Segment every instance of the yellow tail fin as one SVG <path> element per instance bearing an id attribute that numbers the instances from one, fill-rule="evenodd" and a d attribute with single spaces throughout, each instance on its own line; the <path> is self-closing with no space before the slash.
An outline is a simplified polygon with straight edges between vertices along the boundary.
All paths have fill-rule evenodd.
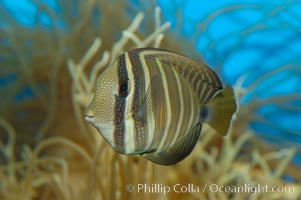
<path id="1" fill-rule="evenodd" d="M 228 130 L 231 124 L 231 120 L 233 115 L 236 111 L 237 108 L 235 99 L 234 92 L 231 86 L 226 86 L 208 105 L 210 108 L 212 114 L 210 119 L 211 120 L 207 123 L 220 134 L 224 137 L 228 132 Z"/>

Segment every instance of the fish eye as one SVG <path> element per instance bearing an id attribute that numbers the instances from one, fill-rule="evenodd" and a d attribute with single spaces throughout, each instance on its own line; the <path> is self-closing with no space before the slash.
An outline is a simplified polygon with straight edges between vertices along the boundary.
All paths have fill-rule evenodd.
<path id="1" fill-rule="evenodd" d="M 124 81 L 120 81 L 118 84 L 117 89 L 118 96 L 122 97 L 126 97 L 128 94 L 128 81 L 126 80 L 122 80 Z"/>

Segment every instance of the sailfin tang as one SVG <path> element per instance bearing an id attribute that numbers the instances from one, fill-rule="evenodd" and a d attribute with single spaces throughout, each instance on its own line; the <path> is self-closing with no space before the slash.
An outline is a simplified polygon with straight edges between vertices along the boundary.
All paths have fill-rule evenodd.
<path id="1" fill-rule="evenodd" d="M 212 115 L 208 123 L 211 127 L 217 131 L 220 135 L 225 136 L 228 132 L 228 130 L 231 124 L 232 115 L 235 113 L 237 108 L 235 99 L 234 92 L 231 86 L 226 86 L 208 105 L 211 111 Z"/>
<path id="2" fill-rule="evenodd" d="M 190 154 L 197 142 L 201 132 L 202 128 L 202 124 L 198 122 L 198 124 L 194 126 L 192 130 L 183 138 L 168 149 L 158 152 L 147 154 L 143 154 L 144 157 L 158 164 L 165 165 L 171 165 L 176 163 L 180 161 Z"/>

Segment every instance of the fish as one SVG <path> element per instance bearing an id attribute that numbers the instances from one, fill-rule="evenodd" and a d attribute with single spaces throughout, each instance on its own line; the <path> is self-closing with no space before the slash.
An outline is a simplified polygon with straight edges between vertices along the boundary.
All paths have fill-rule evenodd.
<path id="1" fill-rule="evenodd" d="M 92 99 L 84 113 L 84 119 L 95 127 L 109 145 L 120 154 L 133 155 L 140 155 L 153 162 L 162 165 L 172 165 L 178 163 L 190 154 L 198 141 L 204 124 L 223 136 L 227 135 L 231 126 L 232 119 L 237 107 L 234 92 L 231 86 L 224 86 L 215 72 L 203 62 L 172 51 L 150 47 L 129 50 L 120 55 L 97 79 Z"/>

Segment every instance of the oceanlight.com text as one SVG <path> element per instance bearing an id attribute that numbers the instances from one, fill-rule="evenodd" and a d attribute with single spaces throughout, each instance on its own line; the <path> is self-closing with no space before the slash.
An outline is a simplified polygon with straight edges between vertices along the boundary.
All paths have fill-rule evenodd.
<path id="1" fill-rule="evenodd" d="M 245 184 L 240 186 L 227 186 L 215 184 L 206 185 L 204 187 L 204 191 L 206 191 L 209 189 L 210 192 L 214 193 L 218 192 L 233 193 L 247 193 L 253 195 L 255 195 L 259 193 L 292 193 L 295 191 L 293 186 L 271 186 L 258 184 L 256 185 Z"/>
<path id="2" fill-rule="evenodd" d="M 180 184 L 168 185 L 155 183 L 153 184 L 136 184 L 138 185 L 128 184 L 126 187 L 127 192 L 148 193 L 153 193 L 165 195 L 171 192 L 178 193 L 203 193 L 207 192 L 216 193 L 242 193 L 254 195 L 261 193 L 291 193 L 295 192 L 294 186 L 271 186 L 259 184 L 256 185 L 246 184 L 239 186 L 233 186 L 213 184 L 206 184 L 203 186 L 199 186 L 195 184 Z"/>

